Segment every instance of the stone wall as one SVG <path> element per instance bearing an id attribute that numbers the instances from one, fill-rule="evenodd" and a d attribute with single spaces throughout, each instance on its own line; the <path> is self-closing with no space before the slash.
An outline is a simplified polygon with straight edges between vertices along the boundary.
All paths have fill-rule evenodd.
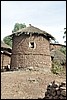
<path id="1" fill-rule="evenodd" d="M 33 67 L 39 66 L 42 67 L 40 66 L 44 67 L 42 66 L 47 67 L 51 67 L 51 61 L 50 54 L 49 45 L 49 41 L 45 38 L 42 36 L 31 36 L 33 37 L 28 36 L 24 36 L 20 35 L 22 36 L 15 36 L 13 39 L 13 45 L 12 54 L 11 59 L 12 57 L 11 61 L 11 65 L 12 69 L 14 66 L 14 68 L 19 67 L 28 67 L 32 66 L 30 67 L 34 66 Z M 30 42 L 35 42 L 36 46 L 35 48 L 30 48 L 29 45 Z"/>
<path id="2" fill-rule="evenodd" d="M 42 36 L 31 36 L 33 37 L 28 36 L 24 36 L 20 35 L 22 36 L 15 36 L 13 39 L 13 45 L 12 54 L 20 54 L 18 53 L 23 54 L 41 54 L 50 55 L 49 46 L 49 41 L 45 38 Z M 29 46 L 29 42 L 35 42 L 36 46 L 36 48 L 30 48 Z"/>
<path id="3" fill-rule="evenodd" d="M 1 54 L 1 70 L 3 66 L 4 68 L 9 64 L 11 63 L 11 57 L 9 55 L 5 54 Z"/>
<path id="4" fill-rule="evenodd" d="M 54 81 L 47 86 L 47 91 L 45 93 L 45 97 L 42 99 L 66 99 L 66 82 L 61 82 L 63 83 L 59 84 Z"/>
<path id="5" fill-rule="evenodd" d="M 13 67 L 16 68 L 17 67 L 22 68 L 20 67 L 25 68 L 30 68 L 28 69 L 32 68 L 37 69 L 35 68 L 39 69 L 37 68 L 43 68 L 43 70 L 45 66 L 45 69 L 51 68 L 51 63 L 49 63 L 50 59 L 50 56 L 40 55 L 13 55 L 12 59 L 14 62 L 14 63 Z M 47 61 L 47 62 L 46 63 L 46 61 Z"/>

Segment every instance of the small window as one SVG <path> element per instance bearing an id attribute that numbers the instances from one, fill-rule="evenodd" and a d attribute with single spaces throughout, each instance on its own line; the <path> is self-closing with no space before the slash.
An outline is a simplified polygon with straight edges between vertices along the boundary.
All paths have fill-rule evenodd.
<path id="1" fill-rule="evenodd" d="M 31 48 L 34 48 L 34 42 L 31 42 Z"/>
<path id="2" fill-rule="evenodd" d="M 29 42 L 29 47 L 31 48 L 35 48 L 36 46 L 34 42 Z"/>

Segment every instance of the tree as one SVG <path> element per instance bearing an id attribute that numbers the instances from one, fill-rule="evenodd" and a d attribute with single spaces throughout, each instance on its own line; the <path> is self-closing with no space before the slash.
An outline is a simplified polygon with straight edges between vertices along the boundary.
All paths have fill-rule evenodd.
<path id="1" fill-rule="evenodd" d="M 18 31 L 18 30 L 23 28 L 26 27 L 25 23 L 22 24 L 20 23 L 21 24 L 17 23 L 14 25 L 14 29 L 11 31 L 14 32 Z M 11 47 L 12 47 L 12 37 L 8 36 L 6 36 L 6 38 L 5 36 L 3 40 L 4 42 L 5 43 Z"/>
<path id="2" fill-rule="evenodd" d="M 20 23 L 21 24 L 17 23 L 14 25 L 14 29 L 11 31 L 14 32 L 18 31 L 18 30 L 26 27 L 25 23 L 22 24 Z"/>
<path id="3" fill-rule="evenodd" d="M 5 36 L 7 37 L 4 37 L 3 41 L 5 41 L 3 42 L 11 47 L 12 47 L 12 38 L 10 36 Z"/>
<path id="4" fill-rule="evenodd" d="M 64 33 L 63 39 L 66 38 L 66 28 L 63 29 L 65 30 Z M 66 43 L 66 41 L 63 42 Z"/>

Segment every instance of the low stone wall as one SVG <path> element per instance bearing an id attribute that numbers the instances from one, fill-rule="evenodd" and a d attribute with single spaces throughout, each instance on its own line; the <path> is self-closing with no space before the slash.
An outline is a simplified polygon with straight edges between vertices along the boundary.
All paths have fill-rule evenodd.
<path id="1" fill-rule="evenodd" d="M 47 91 L 45 93 L 45 97 L 42 99 L 66 99 L 66 82 L 61 82 L 63 83 L 59 84 L 54 81 L 47 86 Z"/>

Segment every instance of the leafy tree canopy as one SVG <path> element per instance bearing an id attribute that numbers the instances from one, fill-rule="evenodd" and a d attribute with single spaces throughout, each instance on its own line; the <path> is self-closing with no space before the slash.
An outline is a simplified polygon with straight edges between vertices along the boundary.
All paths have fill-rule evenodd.
<path id="1" fill-rule="evenodd" d="M 14 28 L 12 31 L 13 32 L 19 31 L 18 30 L 23 28 L 26 27 L 25 23 L 21 24 L 23 23 L 15 23 Z M 5 36 L 3 40 L 4 42 L 5 43 L 11 47 L 12 47 L 12 37 L 8 36 L 6 36 L 6 38 Z"/>
<path id="2" fill-rule="evenodd" d="M 63 29 L 65 30 L 64 33 L 63 39 L 66 38 L 66 28 Z M 66 41 L 63 42 L 66 43 Z"/>
<path id="3" fill-rule="evenodd" d="M 12 47 L 12 38 L 10 36 L 5 36 L 7 37 L 4 37 L 3 41 L 5 41 L 3 42 L 11 47 Z"/>
<path id="4" fill-rule="evenodd" d="M 21 24 L 22 23 L 17 23 L 14 25 L 14 29 L 11 31 L 14 32 L 18 31 L 18 30 L 26 27 L 25 23 Z"/>

